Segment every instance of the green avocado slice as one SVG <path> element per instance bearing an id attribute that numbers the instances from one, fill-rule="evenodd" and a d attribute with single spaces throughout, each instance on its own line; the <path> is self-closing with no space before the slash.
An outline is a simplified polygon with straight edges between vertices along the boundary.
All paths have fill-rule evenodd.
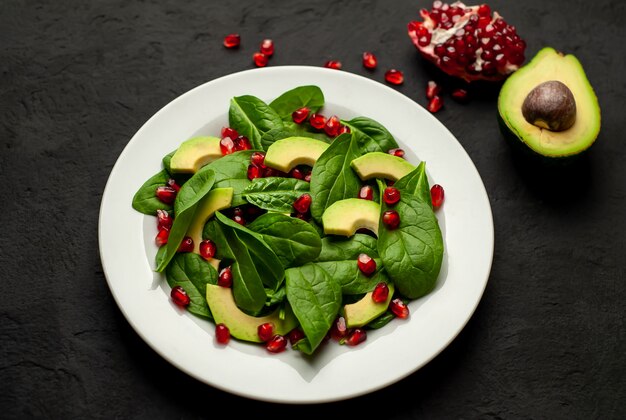
<path id="1" fill-rule="evenodd" d="M 222 157 L 220 146 L 220 139 L 216 137 L 203 136 L 192 138 L 182 143 L 179 148 L 175 151 L 170 161 L 170 170 L 174 173 L 195 173 L 203 166 L 213 161 Z"/>
<path id="2" fill-rule="evenodd" d="M 312 167 L 320 156 L 329 146 L 329 144 L 320 140 L 304 137 L 290 137 L 275 141 L 267 150 L 264 162 L 266 166 L 284 172 L 288 172 L 297 165 L 307 165 Z"/>
<path id="3" fill-rule="evenodd" d="M 415 166 L 408 162 L 403 158 L 386 153 L 380 152 L 369 152 L 350 162 L 353 169 L 363 181 L 373 178 L 382 178 L 396 181 L 414 170 Z"/>
<path id="4" fill-rule="evenodd" d="M 388 283 L 389 292 L 386 302 L 376 303 L 372 298 L 373 291 L 366 293 L 365 296 L 355 303 L 344 305 L 344 316 L 347 328 L 361 327 L 367 324 L 381 315 L 386 311 L 392 299 L 394 291 L 394 287 L 392 283 Z"/>

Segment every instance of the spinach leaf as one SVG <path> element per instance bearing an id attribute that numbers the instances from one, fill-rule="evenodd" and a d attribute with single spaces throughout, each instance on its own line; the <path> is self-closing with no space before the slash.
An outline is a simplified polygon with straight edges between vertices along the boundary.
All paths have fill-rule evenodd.
<path id="1" fill-rule="evenodd" d="M 305 334 L 306 338 L 299 341 L 294 347 L 306 354 L 312 354 L 322 341 L 330 328 L 339 310 L 341 303 L 341 288 L 338 282 L 321 269 L 313 264 L 308 264 L 285 270 L 287 299 Z"/>
<path id="2" fill-rule="evenodd" d="M 327 207 L 337 201 L 347 198 L 356 198 L 360 188 L 360 179 L 350 166 L 351 161 L 361 155 L 354 137 L 350 134 L 344 134 L 337 137 L 320 156 L 313 168 L 310 186 L 312 201 L 310 209 L 312 216 L 320 224 L 322 220 L 322 215 Z"/>
<path id="3" fill-rule="evenodd" d="M 336 236 L 329 236 L 322 238 L 322 247 L 319 255 L 315 261 L 318 262 L 357 259 L 360 253 L 365 253 L 373 257 L 378 257 L 377 242 L 376 238 L 365 234 L 356 233 L 353 237 L 347 238 Z"/>
<path id="4" fill-rule="evenodd" d="M 285 122 L 283 127 L 266 132 L 261 138 L 261 147 L 266 151 L 275 141 L 290 137 L 306 137 L 324 141 L 329 143 L 333 140 L 323 132 L 313 131 L 303 124 L 299 125 L 293 122 Z"/>
<path id="5" fill-rule="evenodd" d="M 388 229 L 381 220 L 378 235 L 378 250 L 386 270 L 400 293 L 411 299 L 420 297 L 428 293 L 433 287 L 439 274 L 442 262 L 444 248 L 442 235 L 435 214 L 428 204 L 406 190 L 401 190 L 401 199 L 393 208 L 400 214 L 400 226 L 393 230 Z M 381 212 L 391 209 L 383 202 Z"/>
<path id="6" fill-rule="evenodd" d="M 384 126 L 371 118 L 361 116 L 348 121 L 341 121 L 346 125 L 350 127 L 351 131 L 355 137 L 360 148 L 362 154 L 369 152 L 386 152 L 390 149 L 399 147 L 394 138 Z"/>
<path id="7" fill-rule="evenodd" d="M 176 150 L 174 150 L 163 157 L 162 162 L 164 169 L 170 174 L 172 173 L 171 168 L 171 160 L 173 156 L 176 152 Z"/>
<path id="8" fill-rule="evenodd" d="M 280 261 L 283 267 L 287 268 L 293 266 L 302 265 L 313 260 L 319 255 L 321 248 L 321 239 L 313 226 L 302 220 L 277 213 L 268 213 L 259 217 L 247 226 L 249 229 L 261 235 L 263 239 L 274 252 Z"/>
<path id="9" fill-rule="evenodd" d="M 281 128 L 283 124 L 281 117 L 273 109 L 260 99 L 250 95 L 235 97 L 231 99 L 229 113 L 229 126 L 237 131 L 241 135 L 246 136 L 251 142 L 254 149 L 261 149 L 261 138 L 264 133 L 277 128 Z"/>
<path id="10" fill-rule="evenodd" d="M 266 178 L 257 178 L 247 187 L 242 192 L 242 197 L 252 204 L 265 210 L 283 213 L 292 213 L 294 210 L 293 205 L 294 201 L 304 193 L 309 191 L 309 183 L 305 181 L 292 178 L 272 177 Z"/>
<path id="11" fill-rule="evenodd" d="M 233 187 L 233 196 L 231 205 L 233 207 L 248 203 L 242 196 L 242 191 L 252 183 L 247 176 L 247 170 L 250 163 L 250 157 L 254 151 L 240 151 L 222 157 L 201 168 L 198 173 L 209 170 L 215 172 L 215 188 Z"/>
<path id="12" fill-rule="evenodd" d="M 136 210 L 144 214 L 155 216 L 157 210 L 172 210 L 172 206 L 161 201 L 156 197 L 156 187 L 167 185 L 166 184 L 170 177 L 166 170 L 162 170 L 147 180 L 134 195 L 132 203 L 132 207 Z"/>
<path id="13" fill-rule="evenodd" d="M 387 310 L 387 311 L 366 325 L 367 328 L 372 329 L 378 329 L 386 325 L 395 318 L 395 315 L 389 310 Z"/>
<path id="14" fill-rule="evenodd" d="M 284 93 L 274 100 L 269 105 L 282 119 L 291 121 L 291 114 L 296 110 L 302 107 L 308 107 L 311 113 L 317 112 L 324 104 L 324 95 L 320 88 L 316 86 L 311 85 L 309 86 L 299 86 Z"/>
<path id="15" fill-rule="evenodd" d="M 381 179 L 377 178 L 376 180 L 376 184 L 378 188 L 378 201 L 377 201 L 379 204 L 383 202 L 383 195 L 384 191 L 387 187 L 387 185 L 385 181 Z"/>
<path id="16" fill-rule="evenodd" d="M 206 301 L 206 284 L 217 284 L 217 272 L 212 265 L 199 255 L 192 253 L 180 253 L 175 256 L 167 267 L 166 272 L 166 278 L 170 287 L 180 286 L 186 291 L 190 298 L 190 303 L 187 309 L 189 312 L 202 317 L 213 319 L 210 310 Z"/>
<path id="17" fill-rule="evenodd" d="M 425 162 L 421 162 L 414 170 L 397 181 L 394 185 L 398 189 L 409 192 L 426 203 L 432 208 L 432 203 L 428 178 L 425 169 Z"/>
<path id="18" fill-rule="evenodd" d="M 180 244 L 186 233 L 189 226 L 192 222 L 196 207 L 199 201 L 210 191 L 213 186 L 215 178 L 213 171 L 207 170 L 208 171 L 199 172 L 190 178 L 180 189 L 178 193 L 174 204 L 175 214 L 174 221 L 170 231 L 167 244 L 164 252 L 156 254 L 158 258 L 156 271 L 162 272 L 176 253 Z"/>

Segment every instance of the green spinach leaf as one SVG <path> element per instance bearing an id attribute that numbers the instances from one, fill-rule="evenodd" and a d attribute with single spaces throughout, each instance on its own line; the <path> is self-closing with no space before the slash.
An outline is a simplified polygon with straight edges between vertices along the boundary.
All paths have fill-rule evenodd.
<path id="1" fill-rule="evenodd" d="M 158 209 L 168 211 L 172 210 L 172 205 L 166 204 L 159 200 L 156 196 L 156 191 L 157 187 L 166 185 L 166 184 L 170 177 L 166 170 L 162 170 L 147 180 L 134 195 L 132 203 L 132 207 L 136 210 L 147 215 L 155 216 Z"/>
<path id="2" fill-rule="evenodd" d="M 386 152 L 390 149 L 399 147 L 396 141 L 387 129 L 381 124 L 370 118 L 361 116 L 348 121 L 342 121 L 345 125 L 349 126 L 360 148 L 362 154 L 370 152 Z"/>
<path id="3" fill-rule="evenodd" d="M 299 86 L 284 93 L 274 100 L 268 105 L 284 120 L 291 121 L 291 116 L 294 110 L 304 107 L 308 107 L 311 113 L 317 112 L 324 104 L 324 97 L 323 93 L 319 87 L 311 85 L 307 86 Z"/>
<path id="4" fill-rule="evenodd" d="M 281 128 L 283 124 L 281 117 L 269 106 L 259 98 L 249 95 L 246 95 L 232 98 L 229 111 L 229 126 L 237 131 L 241 135 L 246 136 L 251 142 L 254 149 L 261 149 L 261 138 L 263 134 L 273 129 Z"/>
<path id="5" fill-rule="evenodd" d="M 428 178 L 425 169 L 425 162 L 421 162 L 414 170 L 397 181 L 394 185 L 397 189 L 411 193 L 426 203 L 432 208 L 432 203 Z"/>
<path id="6" fill-rule="evenodd" d="M 200 169 L 199 173 L 205 171 L 212 170 L 215 174 L 215 188 L 233 187 L 233 196 L 231 206 L 233 207 L 246 204 L 246 200 L 242 197 L 242 193 L 251 183 L 247 176 L 247 171 L 253 151 L 241 151 L 221 157 Z"/>
<path id="7" fill-rule="evenodd" d="M 294 210 L 293 205 L 294 201 L 304 193 L 309 191 L 309 183 L 305 181 L 293 178 L 273 177 L 255 179 L 251 184 L 242 191 L 242 197 L 252 204 L 265 210 L 283 213 L 292 213 Z"/>
<path id="8" fill-rule="evenodd" d="M 175 256 L 167 267 L 166 272 L 166 278 L 170 287 L 181 286 L 190 297 L 190 303 L 186 310 L 196 315 L 210 319 L 212 319 L 212 315 L 208 306 L 206 299 L 206 284 L 217 284 L 217 273 L 213 266 L 198 254 L 190 253 L 180 253 Z"/>

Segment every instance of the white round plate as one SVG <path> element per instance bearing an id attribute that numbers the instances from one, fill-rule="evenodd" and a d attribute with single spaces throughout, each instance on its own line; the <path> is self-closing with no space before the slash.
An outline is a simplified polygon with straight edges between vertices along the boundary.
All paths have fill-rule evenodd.
<path id="1" fill-rule="evenodd" d="M 355 397 L 387 386 L 414 372 L 442 351 L 458 334 L 474 312 L 488 281 L 493 256 L 494 234 L 490 203 L 480 176 L 468 155 L 450 132 L 431 114 L 404 95 L 385 85 L 351 73 L 323 68 L 300 66 L 285 66 L 248 70 L 210 81 L 182 95 L 157 112 L 132 138 L 113 167 L 102 198 L 99 226 L 99 241 L 102 265 L 113 296 L 130 324 L 153 349 L 179 369 L 207 384 L 234 394 L 260 400 L 287 403 L 321 403 Z M 139 214 L 131 206 L 133 195 L 149 177 L 161 170 L 161 158 L 194 135 L 219 135 L 221 127 L 228 125 L 229 102 L 232 97 L 249 94 L 269 102 L 287 90 L 303 85 L 318 85 L 327 99 L 322 113 L 348 119 L 358 116 L 367 116 L 383 124 L 406 150 L 408 161 L 426 161 L 430 182 L 442 185 L 445 190 L 445 203 L 437 213 L 444 237 L 445 248 L 443 265 L 435 290 L 426 296 L 410 303 L 410 317 L 406 320 L 396 319 L 382 329 L 369 331 L 366 341 L 355 347 L 341 346 L 332 341 L 322 346 L 313 358 L 289 349 L 281 354 L 270 354 L 261 346 L 232 340 L 226 347 L 215 343 L 213 324 L 178 309 L 171 303 L 168 286 L 163 276 L 153 271 L 156 228 L 155 218 Z"/>

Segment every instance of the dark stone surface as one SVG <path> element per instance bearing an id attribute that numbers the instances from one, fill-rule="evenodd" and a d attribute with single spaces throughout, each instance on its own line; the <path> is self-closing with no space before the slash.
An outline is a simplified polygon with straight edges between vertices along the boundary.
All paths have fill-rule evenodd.
<path id="1" fill-rule="evenodd" d="M 424 106 L 425 81 L 442 76 L 419 59 L 404 30 L 426 1 L 323 1 L 227 2 L 25 1 L 5 0 L 0 3 L 0 174 L 2 182 L 0 253 L 0 416 L 4 418 L 213 418 L 216 405 L 249 416 L 277 413 L 288 417 L 303 410 L 239 398 L 208 387 L 179 372 L 150 349 L 128 325 L 108 291 L 98 255 L 97 226 L 101 195 L 113 163 L 132 135 L 158 109 L 197 84 L 251 67 L 251 55 L 263 37 L 275 39 L 277 51 L 270 65 L 300 64 L 320 65 L 330 58 L 342 60 L 345 70 L 380 80 L 386 67 L 404 69 L 407 83 L 397 89 Z M 446 106 L 437 116 L 456 136 L 477 165 L 489 194 L 495 221 L 496 247 L 491 278 L 478 310 L 458 338 L 426 367 L 387 389 L 348 401 L 305 408 L 312 415 L 342 414 L 355 418 L 577 418 L 626 418 L 626 247 L 626 175 L 624 50 L 626 7 L 621 1 L 496 1 L 492 3 L 527 39 L 529 57 L 545 45 L 578 55 L 602 105 L 603 127 L 596 145 L 578 166 L 565 170 L 540 170 L 517 159 L 500 135 L 496 118 L 497 86 L 473 88 L 473 102 L 462 106 L 445 97 Z M 360 66 L 360 52 L 368 49 L 379 55 L 379 69 L 371 74 Z M 242 34 L 243 44 L 239 51 L 224 50 L 221 37 L 235 30 Z"/>

